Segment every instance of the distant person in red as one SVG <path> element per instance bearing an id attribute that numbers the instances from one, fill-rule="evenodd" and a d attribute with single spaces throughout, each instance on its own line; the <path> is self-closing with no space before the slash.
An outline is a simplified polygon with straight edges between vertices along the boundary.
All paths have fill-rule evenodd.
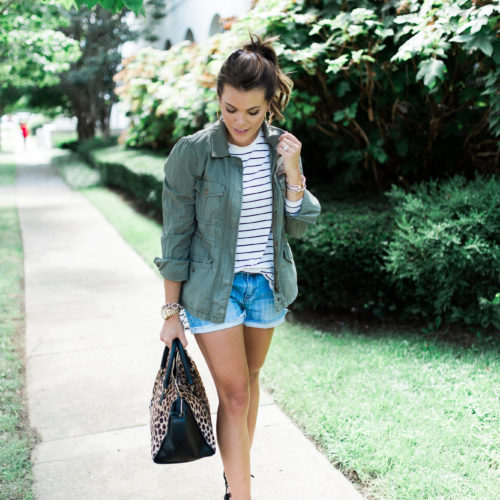
<path id="1" fill-rule="evenodd" d="M 21 130 L 23 137 L 24 145 L 24 149 L 26 149 L 26 139 L 29 134 L 29 130 L 26 124 L 27 123 L 21 122 L 20 125 Z"/>

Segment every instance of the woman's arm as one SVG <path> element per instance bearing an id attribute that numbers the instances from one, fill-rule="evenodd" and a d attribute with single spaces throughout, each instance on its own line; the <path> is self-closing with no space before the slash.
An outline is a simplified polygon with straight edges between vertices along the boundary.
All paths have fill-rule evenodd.
<path id="1" fill-rule="evenodd" d="M 294 192 L 287 188 L 287 199 L 293 202 L 301 200 L 300 209 L 292 215 L 285 211 L 285 232 L 292 237 L 299 237 L 303 235 L 310 224 L 316 222 L 321 210 L 319 202 L 307 189 L 301 192 Z M 287 184 L 296 185 L 302 185 L 302 179 L 303 169 L 300 155 L 302 145 L 300 141 L 290 133 L 286 132 L 280 136 L 277 151 L 283 158 L 283 170 L 286 176 L 286 180 Z"/>
<path id="2" fill-rule="evenodd" d="M 164 280 L 165 303 L 178 303 L 183 282 L 172 281 L 164 278 Z"/>
<path id="3" fill-rule="evenodd" d="M 301 237 L 305 232 L 310 224 L 314 224 L 321 212 L 321 207 L 319 202 L 315 196 L 306 189 L 300 193 L 291 193 L 287 189 L 287 198 L 291 200 L 291 195 L 302 194 L 302 202 L 299 211 L 291 216 L 288 212 L 285 212 L 285 233 L 292 237 Z M 300 171 L 302 174 L 302 164 L 300 160 Z"/>
<path id="4" fill-rule="evenodd" d="M 189 267 L 191 240 L 195 227 L 195 191 L 194 187 L 198 162 L 194 151 L 189 142 L 183 137 L 173 147 L 167 159 L 164 169 L 165 173 L 162 198 L 163 218 L 163 224 L 161 240 L 162 257 L 156 257 L 154 261 L 164 279 L 164 291 L 165 303 L 178 303 L 181 295 L 182 283 L 189 279 Z M 184 333 L 184 329 L 180 316 L 176 314 L 163 322 L 160 338 L 170 349 L 173 339 L 179 338 L 184 348 L 188 344 Z"/>
<path id="5" fill-rule="evenodd" d="M 194 149 L 186 138 L 181 138 L 173 147 L 166 161 L 164 168 L 165 173 L 162 196 L 163 224 L 161 239 L 162 257 L 156 257 L 154 261 L 164 279 L 179 282 L 186 281 L 189 276 L 189 258 L 191 243 L 191 239 L 195 229 L 195 185 L 197 174 L 198 161 Z"/>

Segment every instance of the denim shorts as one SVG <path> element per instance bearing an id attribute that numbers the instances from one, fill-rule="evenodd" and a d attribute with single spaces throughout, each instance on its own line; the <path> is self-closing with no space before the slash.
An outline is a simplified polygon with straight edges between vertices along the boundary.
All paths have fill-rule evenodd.
<path id="1" fill-rule="evenodd" d="M 275 310 L 273 292 L 269 282 L 261 273 L 253 273 L 239 272 L 235 274 L 225 318 L 223 323 L 214 323 L 194 317 L 185 308 L 184 311 L 192 334 L 206 333 L 228 328 L 242 324 L 245 326 L 265 329 L 274 327 L 284 322 L 288 309 L 284 308 L 280 311 Z"/>

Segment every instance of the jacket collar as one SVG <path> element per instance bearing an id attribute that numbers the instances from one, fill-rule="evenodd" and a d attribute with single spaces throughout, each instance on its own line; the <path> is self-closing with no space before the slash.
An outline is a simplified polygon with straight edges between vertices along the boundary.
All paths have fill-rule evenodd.
<path id="1" fill-rule="evenodd" d="M 228 146 L 227 131 L 226 127 L 222 119 L 219 119 L 214 125 L 213 132 L 211 136 L 212 148 L 212 156 L 219 157 L 229 156 Z M 279 136 L 284 132 L 278 128 L 269 126 L 264 120 L 261 129 L 263 132 L 265 140 L 275 149 L 279 140 Z"/>

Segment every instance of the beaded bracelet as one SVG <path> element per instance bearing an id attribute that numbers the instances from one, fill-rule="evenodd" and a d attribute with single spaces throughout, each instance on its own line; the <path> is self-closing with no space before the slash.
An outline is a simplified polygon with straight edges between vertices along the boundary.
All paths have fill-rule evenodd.
<path id="1" fill-rule="evenodd" d="M 299 185 L 291 185 L 287 181 L 286 186 L 289 191 L 297 193 L 302 192 L 306 189 L 306 179 L 304 175 L 301 175 L 301 184 Z"/>

